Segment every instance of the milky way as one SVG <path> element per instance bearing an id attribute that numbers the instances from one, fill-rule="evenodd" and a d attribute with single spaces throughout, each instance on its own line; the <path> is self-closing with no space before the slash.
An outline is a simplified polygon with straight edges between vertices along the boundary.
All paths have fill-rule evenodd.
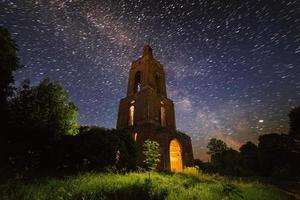
<path id="1" fill-rule="evenodd" d="M 80 109 L 78 123 L 84 125 L 95 125 L 110 128 L 115 128 L 119 99 L 126 95 L 128 74 L 131 62 L 141 56 L 143 45 L 148 42 L 152 46 L 155 57 L 165 66 L 168 96 L 174 101 L 175 107 L 177 128 L 189 134 L 192 138 L 195 156 L 206 159 L 204 154 L 207 141 L 212 137 L 220 138 L 236 149 L 247 140 L 256 141 L 259 135 L 272 132 L 288 132 L 288 112 L 292 107 L 300 105 L 300 2 L 296 0 L 292 1 L 254 1 L 249 0 L 237 1 L 211 0 L 195 1 L 191 0 L 181 1 L 151 1 L 49 0 L 0 0 L 0 25 L 9 29 L 18 44 L 21 61 L 25 67 L 15 73 L 16 84 L 28 77 L 34 85 L 46 77 L 58 81 L 69 91 L 72 100 Z"/>

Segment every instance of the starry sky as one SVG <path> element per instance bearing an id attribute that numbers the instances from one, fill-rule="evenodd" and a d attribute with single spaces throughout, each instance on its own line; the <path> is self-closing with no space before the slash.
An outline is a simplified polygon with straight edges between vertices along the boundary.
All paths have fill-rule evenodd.
<path id="1" fill-rule="evenodd" d="M 8 28 L 19 47 L 18 54 L 24 67 L 15 73 L 16 84 L 25 79 L 30 78 L 32 84 L 38 84 L 45 76 L 60 82 L 70 94 L 71 100 L 80 108 L 78 123 L 84 125 L 95 125 L 114 129 L 116 123 L 119 100 L 126 95 L 128 76 L 131 62 L 141 56 L 143 45 L 150 43 L 155 57 L 165 66 L 168 97 L 174 100 L 177 128 L 191 136 L 195 158 L 207 159 L 205 148 L 209 139 L 215 137 L 222 139 L 232 147 L 237 148 L 248 140 L 256 142 L 260 134 L 275 132 L 288 132 L 288 112 L 292 107 L 300 105 L 300 1 L 294 0 L 232 0 L 228 1 L 220 0 L 168 0 L 154 1 L 131 0 L 125 1 L 97 0 L 0 0 L 0 25 Z"/>

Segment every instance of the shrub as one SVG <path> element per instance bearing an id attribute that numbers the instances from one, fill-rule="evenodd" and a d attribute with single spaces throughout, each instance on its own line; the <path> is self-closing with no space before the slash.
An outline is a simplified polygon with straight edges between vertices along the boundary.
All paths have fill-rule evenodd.
<path id="1" fill-rule="evenodd" d="M 198 167 L 185 167 L 183 171 L 184 174 L 193 175 L 195 176 L 202 172 Z"/>

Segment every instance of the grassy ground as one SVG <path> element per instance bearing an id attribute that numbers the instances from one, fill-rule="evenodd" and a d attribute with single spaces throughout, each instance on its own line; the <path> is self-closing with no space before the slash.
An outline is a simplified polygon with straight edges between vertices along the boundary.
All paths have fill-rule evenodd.
<path id="1" fill-rule="evenodd" d="M 137 199 L 141 200 L 154 199 L 168 199 L 172 200 L 181 199 L 217 200 L 226 199 L 230 200 L 241 199 L 266 200 L 286 200 L 293 199 L 274 187 L 255 182 L 248 182 L 236 180 L 218 176 L 213 176 L 200 173 L 196 173 L 192 171 L 187 171 L 186 173 L 180 174 L 169 174 L 151 173 L 151 178 L 149 181 L 147 173 L 130 173 L 126 174 L 98 173 L 88 173 L 76 176 L 69 177 L 62 179 L 40 179 L 26 184 L 13 182 L 0 186 L 0 199 L 30 200 L 46 200 L 72 199 L 76 200 L 115 199 L 133 200 Z"/>

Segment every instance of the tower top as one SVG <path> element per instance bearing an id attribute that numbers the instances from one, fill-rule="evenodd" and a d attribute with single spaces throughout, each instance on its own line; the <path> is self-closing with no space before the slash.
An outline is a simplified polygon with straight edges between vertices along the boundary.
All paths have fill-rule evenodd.
<path id="1" fill-rule="evenodd" d="M 143 49 L 143 57 L 146 57 L 153 58 L 152 49 L 149 45 L 145 45 Z"/>

